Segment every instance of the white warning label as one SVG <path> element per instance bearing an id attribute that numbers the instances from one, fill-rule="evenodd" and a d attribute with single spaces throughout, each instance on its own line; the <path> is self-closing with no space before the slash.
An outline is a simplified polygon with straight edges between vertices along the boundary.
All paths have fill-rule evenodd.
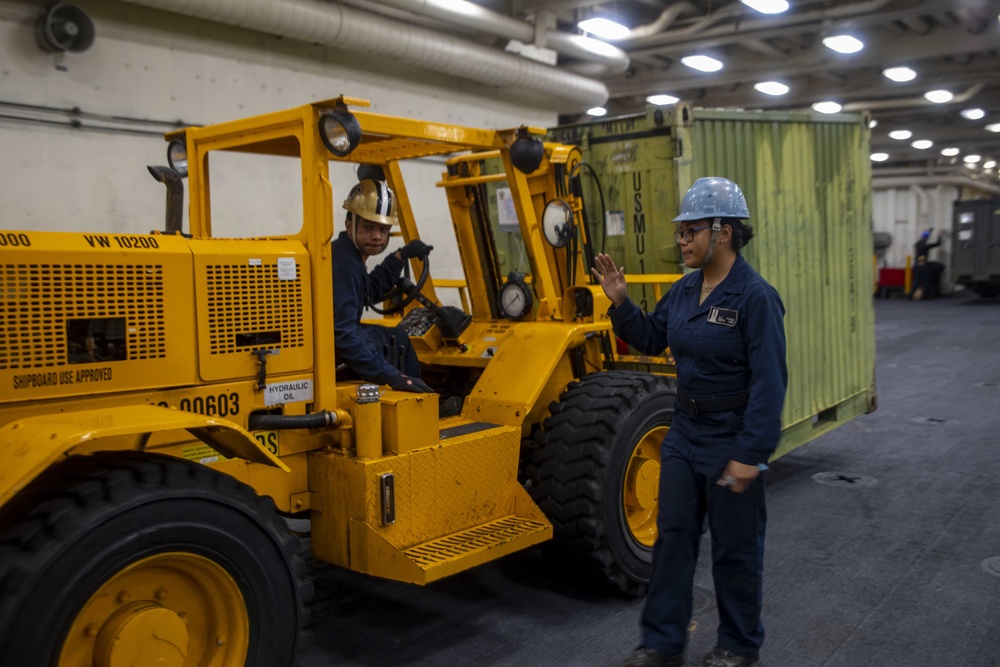
<path id="1" fill-rule="evenodd" d="M 312 381 L 310 380 L 295 380 L 287 382 L 268 384 L 265 387 L 265 406 L 271 406 L 286 403 L 308 401 L 312 400 L 314 395 Z"/>

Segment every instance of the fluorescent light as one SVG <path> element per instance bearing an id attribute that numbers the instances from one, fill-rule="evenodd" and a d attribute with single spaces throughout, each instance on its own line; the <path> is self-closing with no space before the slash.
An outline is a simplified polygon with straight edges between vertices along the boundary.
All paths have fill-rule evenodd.
<path id="1" fill-rule="evenodd" d="M 940 151 L 942 155 L 949 157 L 953 157 L 958 155 L 960 153 L 960 149 L 957 147 L 946 147 Z"/>
<path id="2" fill-rule="evenodd" d="M 889 157 L 888 153 L 880 152 L 870 154 L 870 160 L 877 162 L 882 162 L 886 161 Z"/>
<path id="3" fill-rule="evenodd" d="M 977 154 L 972 154 L 964 157 L 963 160 L 965 163 L 972 164 L 979 162 L 981 160 L 981 156 Z"/>
<path id="4" fill-rule="evenodd" d="M 703 72 L 714 72 L 723 69 L 723 63 L 716 59 L 706 55 L 696 55 L 684 57 L 680 60 L 684 65 Z"/>
<path id="5" fill-rule="evenodd" d="M 823 44 L 829 48 L 840 53 L 847 54 L 855 53 L 863 49 L 864 43 L 851 35 L 843 34 L 827 37 L 823 39 Z"/>
<path id="6" fill-rule="evenodd" d="M 991 132 L 996 132 L 994 133 L 1000 132 L 1000 123 L 993 123 L 988 125 L 987 126 L 986 124 L 985 129 Z"/>
<path id="7" fill-rule="evenodd" d="M 674 104 L 679 101 L 679 98 L 668 94 L 657 94 L 655 95 L 651 95 L 646 98 L 646 101 L 651 104 L 658 106 L 662 106 Z"/>
<path id="8" fill-rule="evenodd" d="M 965 118 L 971 120 L 977 120 L 982 119 L 985 115 L 985 111 L 980 108 L 969 108 L 961 111 L 961 115 Z"/>
<path id="9" fill-rule="evenodd" d="M 908 67 L 902 66 L 900 67 L 894 67 L 883 70 L 883 75 L 893 81 L 900 82 L 905 82 L 913 80 L 917 76 L 916 72 Z"/>
<path id="10" fill-rule="evenodd" d="M 984 169 L 992 169 L 997 166 L 996 165 L 996 161 L 992 160 L 989 160 L 982 165 Z"/>
<path id="11" fill-rule="evenodd" d="M 921 150 L 925 150 L 931 148 L 933 145 L 933 141 L 929 140 L 917 140 L 911 143 L 911 145 L 914 148 Z"/>
<path id="12" fill-rule="evenodd" d="M 607 114 L 607 110 L 603 107 L 593 107 L 587 111 L 587 115 L 598 117 L 603 116 Z"/>
<path id="13" fill-rule="evenodd" d="M 869 123 L 869 127 L 870 129 L 874 129 L 878 125 L 878 121 L 875 119 L 871 119 Z"/>
<path id="14" fill-rule="evenodd" d="M 912 132 L 908 130 L 896 130 L 889 132 L 889 137 L 896 140 L 906 140 L 912 137 Z"/>
<path id="15" fill-rule="evenodd" d="M 839 112 L 843 107 L 838 103 L 833 101 L 822 101 L 813 104 L 812 107 L 815 111 L 826 114 L 834 114 Z"/>
<path id="16" fill-rule="evenodd" d="M 767 81 L 763 82 L 760 82 L 754 85 L 754 89 L 758 91 L 769 95 L 776 96 L 784 95 L 789 91 L 789 87 L 782 83 L 775 81 Z"/>
<path id="17" fill-rule="evenodd" d="M 630 29 L 614 21 L 604 18 L 597 17 L 584 20 L 578 23 L 578 27 L 584 31 L 605 39 L 614 40 L 618 40 L 626 38 L 630 33 Z"/>
<path id="18" fill-rule="evenodd" d="M 781 13 L 788 10 L 790 4 L 785 0 L 741 0 L 742 3 L 754 10 L 764 14 L 772 14 Z"/>
<path id="19" fill-rule="evenodd" d="M 929 91 L 923 95 L 928 100 L 934 103 L 946 103 L 951 101 L 955 96 L 949 91 L 941 89 Z"/>

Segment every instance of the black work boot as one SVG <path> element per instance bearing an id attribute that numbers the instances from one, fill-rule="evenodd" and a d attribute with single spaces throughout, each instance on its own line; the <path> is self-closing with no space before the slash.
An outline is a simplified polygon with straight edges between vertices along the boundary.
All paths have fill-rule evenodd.
<path id="1" fill-rule="evenodd" d="M 740 655 L 718 646 L 704 656 L 702 667 L 743 667 L 752 665 L 758 661 L 760 653 L 756 651 L 749 655 Z"/>
<path id="2" fill-rule="evenodd" d="M 670 655 L 652 648 L 640 647 L 629 654 L 622 663 L 622 667 L 683 667 L 684 663 L 684 653 Z"/>

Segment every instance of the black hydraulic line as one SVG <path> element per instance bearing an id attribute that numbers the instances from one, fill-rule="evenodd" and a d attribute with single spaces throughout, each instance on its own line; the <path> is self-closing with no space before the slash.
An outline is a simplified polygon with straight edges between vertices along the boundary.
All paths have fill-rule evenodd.
<path id="1" fill-rule="evenodd" d="M 606 244 L 607 223 L 606 218 L 607 213 L 605 201 L 603 194 L 603 188 L 598 176 L 589 163 L 581 162 L 576 165 L 571 173 L 574 187 L 574 194 L 582 199 L 582 184 L 580 180 L 580 172 L 582 168 L 586 167 L 594 179 L 601 206 L 601 218 L 599 222 L 601 233 L 601 253 L 605 252 Z M 595 258 L 593 243 L 588 232 L 584 249 L 588 266 L 592 266 Z M 587 220 L 586 204 L 585 200 L 582 209 L 585 225 Z M 592 283 L 597 282 L 591 275 Z"/>
<path id="2" fill-rule="evenodd" d="M 302 415 L 282 415 L 258 414 L 249 416 L 248 430 L 252 431 L 261 430 L 273 430 L 317 428 L 336 425 L 338 421 L 337 415 L 329 410 L 317 413 Z"/>

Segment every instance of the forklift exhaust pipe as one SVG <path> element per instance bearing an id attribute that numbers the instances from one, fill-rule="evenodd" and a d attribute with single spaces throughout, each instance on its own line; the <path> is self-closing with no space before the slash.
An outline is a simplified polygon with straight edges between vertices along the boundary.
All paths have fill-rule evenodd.
<path id="1" fill-rule="evenodd" d="M 183 210 L 184 188 L 181 176 L 172 168 L 164 166 L 147 166 L 148 170 L 157 181 L 163 183 L 167 188 L 165 230 L 167 234 L 182 233 L 183 229 Z"/>

